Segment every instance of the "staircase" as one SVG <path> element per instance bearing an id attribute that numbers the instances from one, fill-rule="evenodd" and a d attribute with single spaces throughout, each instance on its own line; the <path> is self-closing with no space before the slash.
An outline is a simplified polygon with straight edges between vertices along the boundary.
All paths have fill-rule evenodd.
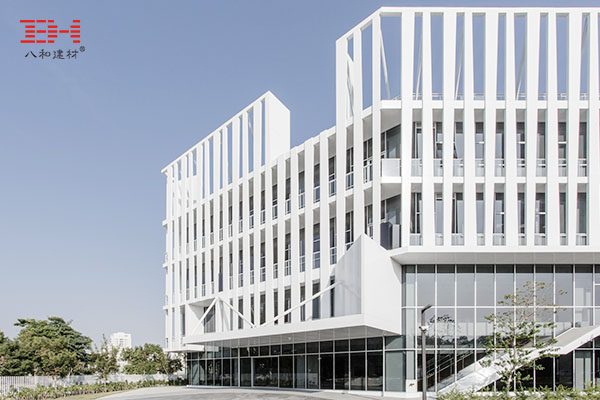
<path id="1" fill-rule="evenodd" d="M 490 363 L 488 367 L 483 367 L 482 363 L 487 365 L 486 361 L 491 361 L 492 356 L 488 356 L 479 361 L 470 365 L 460 371 L 456 374 L 438 383 L 438 394 L 448 393 L 454 391 L 463 392 L 478 391 L 499 379 L 502 371 L 500 366 L 494 362 Z M 599 336 L 600 336 L 600 325 L 595 326 L 571 328 L 556 337 L 556 342 L 552 347 L 552 354 L 559 355 L 567 354 L 579 347 Z M 534 350 L 531 354 L 530 358 L 537 358 L 539 355 L 539 350 Z"/>

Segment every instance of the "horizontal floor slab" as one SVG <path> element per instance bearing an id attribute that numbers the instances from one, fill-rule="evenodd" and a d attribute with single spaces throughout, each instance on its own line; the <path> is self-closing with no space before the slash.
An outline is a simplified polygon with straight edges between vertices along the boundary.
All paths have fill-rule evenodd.
<path id="1" fill-rule="evenodd" d="M 343 317 L 327 318 L 316 320 L 285 324 L 281 321 L 278 325 L 262 326 L 232 331 L 208 333 L 199 335 L 195 335 L 184 338 L 183 343 L 187 345 L 206 345 L 232 347 L 258 345 L 293 343 L 326 340 L 358 338 L 374 336 L 400 335 L 400 331 L 385 329 L 369 320 L 363 315 L 352 315 Z"/>

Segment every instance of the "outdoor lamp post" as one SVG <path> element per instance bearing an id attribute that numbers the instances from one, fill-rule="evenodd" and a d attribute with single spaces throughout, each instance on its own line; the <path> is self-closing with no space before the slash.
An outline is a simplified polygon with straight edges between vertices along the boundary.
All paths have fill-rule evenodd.
<path id="1" fill-rule="evenodd" d="M 422 399 L 427 400 L 427 377 L 426 354 L 426 334 L 428 327 L 425 322 L 425 312 L 433 306 L 429 304 L 422 308 L 421 313 L 421 323 L 420 327 L 421 333 L 421 340 L 422 362 Z"/>

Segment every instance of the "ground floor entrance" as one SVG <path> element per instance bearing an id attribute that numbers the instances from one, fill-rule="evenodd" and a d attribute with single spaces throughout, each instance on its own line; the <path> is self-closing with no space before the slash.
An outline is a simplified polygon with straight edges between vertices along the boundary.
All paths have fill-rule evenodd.
<path id="1" fill-rule="evenodd" d="M 241 347 L 212 347 L 213 351 L 191 352 L 187 354 L 188 379 L 191 385 L 293 388 L 304 389 L 325 389 L 382 391 L 384 379 L 384 337 L 300 343 L 281 344 Z"/>

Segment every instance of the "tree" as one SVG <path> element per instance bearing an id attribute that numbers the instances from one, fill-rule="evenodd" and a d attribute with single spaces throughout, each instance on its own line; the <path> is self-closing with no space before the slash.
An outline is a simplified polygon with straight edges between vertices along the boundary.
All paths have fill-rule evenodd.
<path id="1" fill-rule="evenodd" d="M 71 321 L 67 322 L 59 317 L 50 317 L 46 320 L 19 319 L 15 326 L 22 327 L 15 341 L 16 347 L 13 358 L 20 362 L 20 375 L 49 375 L 55 377 L 62 377 L 77 373 L 83 373 L 88 364 L 91 347 L 91 339 L 70 327 Z"/>
<path id="2" fill-rule="evenodd" d="M 119 371 L 118 358 L 119 348 L 109 346 L 105 336 L 103 339 L 100 348 L 96 348 L 96 351 L 91 356 L 92 369 L 99 377 L 102 381 L 106 381 L 109 375 Z"/>
<path id="3" fill-rule="evenodd" d="M 30 375 L 31 363 L 22 353 L 16 341 L 9 338 L 0 332 L 0 376 L 13 376 Z"/>
<path id="4" fill-rule="evenodd" d="M 128 363 L 124 368 L 124 372 L 130 374 L 157 374 L 155 373 L 171 374 L 180 370 L 184 366 L 180 359 L 169 357 L 158 344 L 144 344 L 143 346 L 139 346 L 129 349 L 122 350 L 122 359 Z"/>
<path id="5" fill-rule="evenodd" d="M 534 362 L 542 358 L 552 356 L 552 345 L 557 342 L 551 336 L 547 338 L 542 337 L 543 333 L 552 331 L 555 325 L 552 317 L 557 311 L 556 306 L 552 301 L 552 286 L 541 282 L 528 282 L 522 287 L 517 289 L 515 294 L 508 294 L 497 305 L 508 310 L 485 317 L 492 324 L 495 332 L 487 339 L 486 349 L 495 360 L 490 359 L 484 366 L 495 365 L 499 367 L 500 381 L 505 384 L 505 391 L 509 392 L 514 384 L 518 391 L 523 391 L 523 383 L 531 380 L 532 376 L 522 371 L 530 369 L 543 370 L 542 366 Z"/>

